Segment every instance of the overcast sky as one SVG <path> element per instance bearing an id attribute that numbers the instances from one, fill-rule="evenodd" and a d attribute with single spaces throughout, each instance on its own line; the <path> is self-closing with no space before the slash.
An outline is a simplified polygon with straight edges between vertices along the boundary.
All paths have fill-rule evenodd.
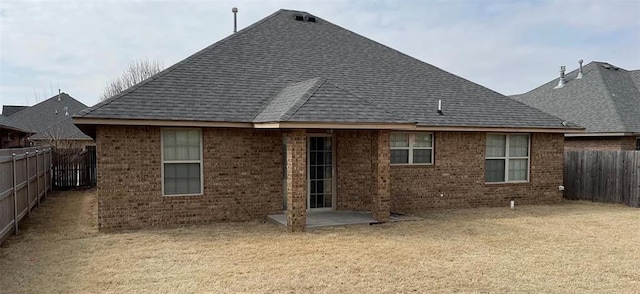
<path id="1" fill-rule="evenodd" d="M 238 7 L 239 29 L 243 28 L 282 8 L 303 10 L 426 62 L 507 95 L 525 92 L 557 77 L 560 65 L 566 65 L 569 70 L 576 69 L 578 59 L 604 61 L 626 69 L 640 69 L 640 0 L 485 1 L 481 0 L 425 1 L 350 1 L 344 0 L 322 1 L 279 1 L 275 0 L 243 1 L 36 1 L 30 2 L 1 0 L 0 5 L 0 105 L 32 105 L 49 97 L 59 88 L 89 106 L 96 104 L 106 82 L 119 75 L 130 61 L 144 58 L 161 60 L 166 68 L 232 33 L 233 23 L 232 7 Z"/>

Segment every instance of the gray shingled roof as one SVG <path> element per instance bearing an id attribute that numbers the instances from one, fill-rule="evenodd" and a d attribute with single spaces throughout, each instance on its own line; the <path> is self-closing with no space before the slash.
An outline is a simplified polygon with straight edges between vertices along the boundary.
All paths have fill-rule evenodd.
<path id="1" fill-rule="evenodd" d="M 122 93 L 95 105 L 78 115 L 84 118 L 100 118 L 237 122 L 264 122 L 274 120 L 298 121 L 377 122 L 408 122 L 426 126 L 534 127 L 539 128 L 561 128 L 562 120 L 486 88 L 404 54 L 319 18 L 314 22 L 294 20 L 294 14 L 308 14 L 300 11 L 281 10 L 202 50 Z M 320 80 L 312 81 L 319 77 L 326 79 L 321 90 L 313 92 Z M 437 113 L 438 100 L 442 100 L 444 116 Z"/>
<path id="2" fill-rule="evenodd" d="M 22 110 L 29 107 L 27 106 L 23 106 L 7 105 L 3 105 L 2 108 L 2 116 L 8 117 L 17 112 Z"/>
<path id="3" fill-rule="evenodd" d="M 26 133 L 32 133 L 32 131 L 28 129 L 23 128 L 20 126 L 18 126 L 15 124 L 8 118 L 4 116 L 0 116 L 0 128 L 3 128 L 18 131 Z"/>
<path id="4" fill-rule="evenodd" d="M 264 122 L 285 122 L 289 121 L 300 122 L 304 121 L 313 122 L 374 122 L 397 123 L 404 123 L 408 121 L 399 116 L 388 112 L 370 102 L 332 84 L 322 77 L 312 79 L 288 85 L 275 96 L 259 113 L 253 121 L 257 123 Z M 339 109 L 336 105 L 340 105 Z"/>
<path id="5" fill-rule="evenodd" d="M 30 107 L 25 108 L 15 113 L 7 118 L 11 123 L 22 128 L 31 130 L 36 133 L 30 138 L 35 139 L 44 139 L 54 137 L 60 139 L 91 140 L 91 138 L 80 131 L 73 123 L 72 116 L 87 108 L 87 106 L 65 93 L 61 93 Z"/>
<path id="6" fill-rule="evenodd" d="M 523 94 L 511 96 L 515 99 L 554 115 L 563 118 L 586 128 L 586 132 L 623 132 L 640 133 L 640 71 L 628 71 L 607 63 L 594 61 L 583 67 L 583 79 L 576 79 L 579 70 L 574 70 L 566 75 L 567 82 L 563 88 L 553 89 L 558 83 L 559 77 L 535 89 Z"/>

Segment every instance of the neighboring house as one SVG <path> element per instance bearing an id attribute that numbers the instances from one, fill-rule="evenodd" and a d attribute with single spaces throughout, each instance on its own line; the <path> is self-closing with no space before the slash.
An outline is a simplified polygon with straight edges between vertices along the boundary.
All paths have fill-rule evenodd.
<path id="1" fill-rule="evenodd" d="M 3 116 L 0 116 L 0 149 L 11 148 L 17 148 L 30 146 L 29 145 L 27 138 L 32 132 L 29 130 L 18 127 L 13 124 L 10 120 Z"/>
<path id="2" fill-rule="evenodd" d="M 82 132 L 73 123 L 72 116 L 88 107 L 65 93 L 61 93 L 32 106 L 23 108 L 5 118 L 15 126 L 34 131 L 34 134 L 28 138 L 35 145 L 50 145 L 60 148 L 83 148 L 88 145 L 95 145 L 93 139 Z"/>
<path id="3" fill-rule="evenodd" d="M 28 106 L 19 106 L 7 105 L 3 105 L 2 110 L 2 116 L 8 117 L 17 112 L 26 108 L 28 108 Z"/>
<path id="4" fill-rule="evenodd" d="M 566 75 L 564 79 L 560 77 L 524 94 L 512 96 L 512 98 L 586 128 L 586 132 L 578 134 L 572 133 L 565 135 L 565 150 L 640 150 L 640 70 L 629 71 L 607 63 L 594 61 L 584 66 L 580 75 L 580 67 Z"/>
<path id="5" fill-rule="evenodd" d="M 304 230 L 307 210 L 348 210 L 369 211 L 381 222 L 389 221 L 390 212 L 406 213 L 437 207 L 471 207 L 487 205 L 507 205 L 512 198 L 522 204 L 558 202 L 562 197 L 559 187 L 563 177 L 563 133 L 582 131 L 576 126 L 562 126 L 562 120 L 304 12 L 281 10 L 202 50 L 133 87 L 82 112 L 73 119 L 75 123 L 96 139 L 98 156 L 99 225 L 101 229 L 123 229 L 259 219 L 287 210 L 289 229 Z"/>

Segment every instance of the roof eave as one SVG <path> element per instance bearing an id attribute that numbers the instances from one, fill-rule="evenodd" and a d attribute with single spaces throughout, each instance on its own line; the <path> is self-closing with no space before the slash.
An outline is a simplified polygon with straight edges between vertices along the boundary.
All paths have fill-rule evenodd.
<path id="1" fill-rule="evenodd" d="M 467 126 L 419 126 L 415 123 L 409 122 L 323 122 L 319 121 L 297 122 L 258 122 L 254 123 L 248 122 L 201 121 L 185 120 L 160 120 L 138 119 L 118 119 L 74 117 L 73 121 L 79 128 L 85 132 L 98 125 L 142 126 L 177 127 L 215 127 L 238 128 L 275 129 L 293 129 L 297 128 L 312 129 L 381 129 L 396 130 L 419 131 L 461 131 L 500 132 L 526 132 L 549 133 L 578 134 L 583 134 L 585 129 L 573 127 L 565 128 L 523 127 L 489 127 Z"/>
<path id="2" fill-rule="evenodd" d="M 534 127 L 493 127 L 461 126 L 418 126 L 415 130 L 422 131 L 439 131 L 462 132 L 511 132 L 534 133 L 560 133 L 565 134 L 572 133 L 583 133 L 585 129 L 583 128 L 556 128 Z"/>
<path id="3" fill-rule="evenodd" d="M 565 134 L 565 137 L 611 137 L 630 136 L 639 136 L 640 132 L 589 132 L 585 132 L 583 133 L 569 133 Z"/>
<path id="4" fill-rule="evenodd" d="M 20 128 L 4 125 L 0 125 L 0 129 L 1 128 L 7 129 L 12 131 L 16 131 L 28 134 L 34 134 L 34 132 L 33 131 Z"/>
<path id="5" fill-rule="evenodd" d="M 399 130 L 416 130 L 416 123 L 375 122 L 268 122 L 266 123 L 254 123 L 252 128 L 261 129 L 376 129 Z"/>

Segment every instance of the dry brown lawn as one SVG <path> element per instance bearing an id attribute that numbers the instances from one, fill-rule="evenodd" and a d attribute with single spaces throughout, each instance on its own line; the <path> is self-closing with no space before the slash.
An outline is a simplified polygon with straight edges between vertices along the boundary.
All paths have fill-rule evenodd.
<path id="1" fill-rule="evenodd" d="M 617 205 L 570 202 L 552 206 L 521 206 L 514 210 L 506 208 L 490 208 L 425 212 L 424 220 L 371 226 L 367 225 L 325 228 L 294 234 L 272 224 L 258 222 L 222 224 L 163 230 L 151 230 L 106 234 L 97 232 L 95 192 L 66 192 L 55 194 L 44 202 L 25 223 L 20 234 L 12 237 L 0 247 L 0 293 L 148 293 L 221 293 L 308 292 L 341 293 L 453 292 L 588 293 L 638 293 L 640 286 L 640 210 Z"/>

